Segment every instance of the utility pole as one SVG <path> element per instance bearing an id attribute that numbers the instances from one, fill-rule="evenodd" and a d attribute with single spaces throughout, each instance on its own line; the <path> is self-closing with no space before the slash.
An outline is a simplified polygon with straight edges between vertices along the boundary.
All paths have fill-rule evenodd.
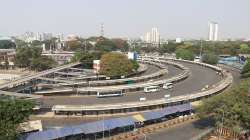
<path id="1" fill-rule="evenodd" d="M 103 126 L 103 140 L 104 138 L 104 134 L 105 136 L 104 129 L 104 116 L 102 116 Z"/>
<path id="2" fill-rule="evenodd" d="M 201 61 L 203 47 L 202 40 L 201 38 L 200 40 L 200 54 L 199 55 Z"/>
<path id="3" fill-rule="evenodd" d="M 104 25 L 105 24 L 101 23 L 101 27 L 100 32 L 101 37 L 104 37 Z"/>
<path id="4" fill-rule="evenodd" d="M 225 113 L 224 115 L 224 110 L 222 110 L 223 116 L 222 115 L 222 120 L 221 129 L 219 135 L 218 140 L 220 140 L 220 138 L 222 134 L 223 127 L 224 117 Z"/>

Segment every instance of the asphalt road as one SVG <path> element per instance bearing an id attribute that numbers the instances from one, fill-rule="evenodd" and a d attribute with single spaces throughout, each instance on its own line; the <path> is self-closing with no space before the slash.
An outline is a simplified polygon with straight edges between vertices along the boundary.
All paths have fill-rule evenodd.
<path id="1" fill-rule="evenodd" d="M 168 129 L 164 129 L 155 133 L 148 135 L 147 136 L 147 140 L 187 140 L 192 138 L 196 136 L 210 128 L 210 122 L 206 120 L 202 120 L 204 121 L 196 121 L 191 123 L 187 123 L 174 127 Z M 84 117 L 78 118 L 70 118 L 72 117 L 66 118 L 47 118 L 49 119 L 42 118 L 42 122 L 45 129 L 47 128 L 56 127 L 61 127 L 65 126 L 76 125 L 82 123 L 94 121 L 101 119 L 103 119 L 99 117 L 95 118 L 87 118 L 83 116 Z M 240 80 L 240 75 L 239 71 L 232 70 L 225 67 L 233 74 L 234 79 L 234 83 L 236 86 L 239 82 Z M 184 84 L 190 84 L 185 81 L 188 80 L 192 81 L 192 80 L 197 78 L 195 77 L 191 77 L 182 82 L 176 85 L 175 89 L 176 91 L 177 85 L 178 85 L 183 88 L 186 88 L 186 90 L 189 90 L 188 85 L 181 85 Z M 204 78 L 211 82 L 215 81 L 210 79 L 212 79 L 211 77 L 207 79 L 207 77 L 209 77 L 210 72 L 209 72 L 203 76 L 196 72 L 194 76 L 201 76 L 200 80 L 201 79 L 205 79 Z M 169 67 L 169 69 L 170 73 L 175 72 L 174 68 Z M 198 69 L 196 70 L 201 72 L 204 70 L 202 70 Z M 112 118 L 115 116 L 109 116 Z M 192 73 L 197 71 L 196 71 L 192 71 Z M 120 116 L 116 116 L 114 117 L 118 117 Z M 213 70 L 212 73 L 214 73 Z M 205 71 L 207 70 L 206 68 Z M 215 75 L 210 75 L 213 76 Z"/>
<path id="2" fill-rule="evenodd" d="M 147 136 L 147 138 L 149 140 L 188 140 L 194 137 L 211 128 L 211 122 L 207 120 L 204 120 L 202 121 L 199 120 L 192 123 L 188 123 L 171 128 L 167 129 L 165 129 L 156 133 Z M 233 76 L 234 80 L 233 83 L 235 87 L 240 81 L 240 71 L 229 67 L 225 66 L 222 68 L 224 68 L 231 72 Z"/>
<path id="3" fill-rule="evenodd" d="M 54 105 L 85 105 L 104 104 L 117 103 L 134 102 L 139 101 L 140 96 L 141 97 L 146 97 L 147 100 L 153 100 L 163 98 L 165 94 L 171 94 L 171 96 L 176 96 L 188 94 L 199 91 L 204 87 L 207 85 L 211 85 L 217 83 L 220 79 L 220 78 L 216 73 L 216 72 L 211 69 L 203 67 L 193 64 L 185 63 L 181 63 L 186 67 L 190 68 L 191 74 L 188 78 L 174 85 L 174 89 L 172 93 L 163 89 L 162 88 L 160 92 L 151 93 L 147 94 L 142 91 L 137 92 L 129 93 L 121 97 L 120 97 L 98 98 L 94 96 L 50 96 L 44 97 L 44 107 L 50 107 Z M 162 78 L 169 78 L 178 74 L 182 71 L 181 70 L 171 65 L 168 65 L 168 69 L 169 71 L 168 75 L 167 75 Z"/>
<path id="4" fill-rule="evenodd" d="M 149 135 L 146 135 L 146 138 L 147 140 L 187 140 L 191 139 L 201 133 L 206 131 L 207 129 L 211 128 L 211 121 L 207 120 L 198 120 L 191 123 L 187 123 L 170 128 L 168 128 L 160 130 L 159 131 Z M 143 138 L 139 139 L 141 140 L 144 140 L 145 138 L 145 137 Z"/>

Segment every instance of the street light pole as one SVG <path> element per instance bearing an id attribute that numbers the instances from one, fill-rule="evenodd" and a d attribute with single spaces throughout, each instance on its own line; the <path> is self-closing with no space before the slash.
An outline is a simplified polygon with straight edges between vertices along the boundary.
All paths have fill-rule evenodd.
<path id="1" fill-rule="evenodd" d="M 104 134 L 105 136 L 104 131 L 104 116 L 102 116 L 103 126 L 103 140 L 104 138 Z"/>
<path id="2" fill-rule="evenodd" d="M 201 38 L 200 43 L 200 59 L 201 61 L 203 47 L 202 40 Z"/>
<path id="3" fill-rule="evenodd" d="M 221 130 L 219 134 L 218 140 L 220 140 L 220 138 L 222 134 L 223 125 L 224 117 L 224 110 L 222 110 L 223 116 L 222 117 L 222 121 Z"/>
<path id="4" fill-rule="evenodd" d="M 142 133 L 144 137 L 144 140 L 148 139 L 147 138 L 145 133 Z"/>

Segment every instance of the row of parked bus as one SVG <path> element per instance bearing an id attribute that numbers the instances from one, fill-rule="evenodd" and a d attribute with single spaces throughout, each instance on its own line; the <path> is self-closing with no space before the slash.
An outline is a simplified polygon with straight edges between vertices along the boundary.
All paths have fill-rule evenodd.
<path id="1" fill-rule="evenodd" d="M 160 91 L 160 86 L 156 85 L 158 86 L 149 86 L 144 88 L 144 92 L 147 93 Z M 173 88 L 173 83 L 167 83 L 163 84 L 163 87 L 161 88 L 168 90 L 172 90 Z"/>
<path id="2" fill-rule="evenodd" d="M 97 97 L 102 98 L 106 97 L 110 97 L 123 96 L 123 95 L 122 91 L 100 91 L 98 92 L 97 93 Z M 156 85 L 158 86 L 149 86 L 144 88 L 144 92 L 146 93 L 150 93 L 160 91 L 160 86 Z M 162 88 L 168 90 L 173 90 L 173 83 L 167 83 L 163 84 Z"/>

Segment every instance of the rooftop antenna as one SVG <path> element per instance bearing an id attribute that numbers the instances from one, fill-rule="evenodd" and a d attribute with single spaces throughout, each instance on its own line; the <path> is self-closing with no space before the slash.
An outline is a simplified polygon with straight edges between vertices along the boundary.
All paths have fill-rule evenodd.
<path id="1" fill-rule="evenodd" d="M 104 37 L 104 25 L 105 24 L 101 23 L 101 27 L 100 32 L 101 37 Z"/>

